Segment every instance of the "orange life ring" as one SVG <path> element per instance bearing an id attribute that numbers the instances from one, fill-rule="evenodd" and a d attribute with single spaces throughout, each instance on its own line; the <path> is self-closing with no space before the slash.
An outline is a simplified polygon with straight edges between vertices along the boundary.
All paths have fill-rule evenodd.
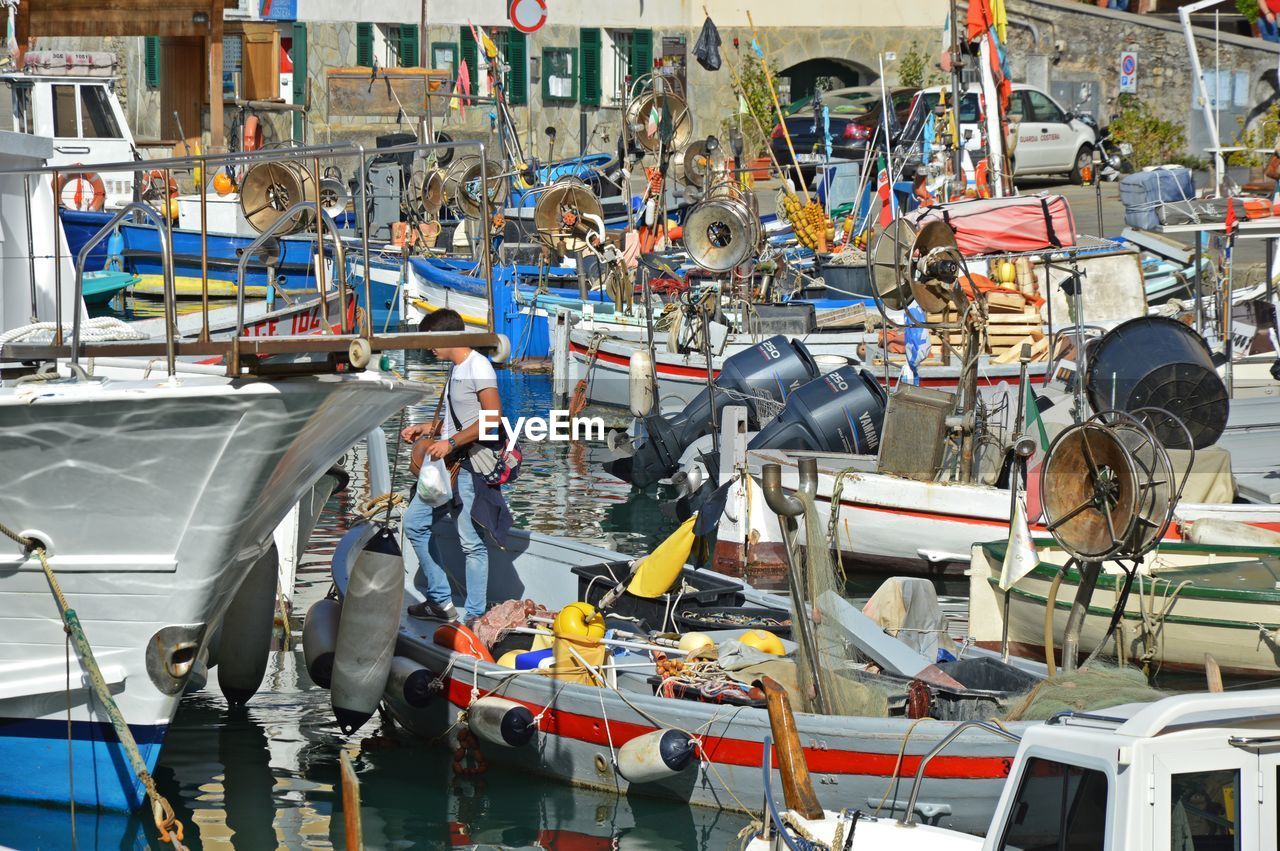
<path id="1" fill-rule="evenodd" d="M 490 663 L 494 662 L 492 655 L 475 633 L 462 624 L 454 622 L 441 625 L 435 632 L 433 636 L 434 643 L 466 656 Z"/>
<path id="2" fill-rule="evenodd" d="M 243 152 L 249 152 L 257 150 L 263 146 L 264 140 L 262 126 L 257 116 L 251 114 L 246 116 L 243 122 L 241 137 L 241 148 Z"/>
<path id="3" fill-rule="evenodd" d="M 70 209 L 82 211 L 102 211 L 105 206 L 106 192 L 105 183 L 97 173 L 89 172 L 79 172 L 59 175 L 56 188 L 60 206 Z"/>
<path id="4" fill-rule="evenodd" d="M 166 172 L 159 169 L 153 169 L 144 176 L 146 189 L 142 195 L 149 200 L 157 200 L 166 187 Z M 179 191 L 176 179 L 170 173 L 167 178 L 167 197 L 172 198 L 176 197 Z"/>

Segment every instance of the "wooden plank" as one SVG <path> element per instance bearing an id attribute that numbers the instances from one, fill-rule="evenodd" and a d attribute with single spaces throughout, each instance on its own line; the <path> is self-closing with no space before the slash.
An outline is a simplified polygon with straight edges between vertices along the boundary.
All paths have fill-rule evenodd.
<path id="1" fill-rule="evenodd" d="M 253 25 L 245 23 L 244 28 L 242 54 L 242 97 L 247 100 L 270 100 L 280 97 L 279 73 L 280 33 L 274 26 Z"/>
<path id="2" fill-rule="evenodd" d="M 164 37 L 205 37 L 211 28 L 211 23 L 223 19 L 222 10 L 239 8 L 235 0 L 121 0 L 39 0 L 38 2 L 20 4 L 20 22 L 25 20 L 25 27 L 20 27 L 20 35 L 41 36 L 119 37 L 156 35 Z M 196 13 L 202 13 L 210 23 L 195 23 Z"/>
<path id="3" fill-rule="evenodd" d="M 206 43 L 207 66 L 207 101 L 210 111 L 210 148 L 215 152 L 230 150 L 224 137 L 225 110 L 222 104 L 224 60 L 223 39 L 224 26 L 223 15 L 211 13 L 211 22 Z M 215 10 L 220 0 L 209 0 L 210 8 Z"/>

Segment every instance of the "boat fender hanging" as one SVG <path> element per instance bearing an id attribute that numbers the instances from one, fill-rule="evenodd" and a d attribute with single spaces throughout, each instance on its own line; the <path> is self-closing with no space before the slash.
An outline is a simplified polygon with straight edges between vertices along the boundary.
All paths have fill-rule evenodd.
<path id="1" fill-rule="evenodd" d="M 507 699 L 493 696 L 486 696 L 478 699 L 467 709 L 467 721 L 470 728 L 477 736 L 493 744 L 506 747 L 520 747 L 529 743 L 537 729 L 537 722 L 530 710 L 523 705 Z"/>
<path id="2" fill-rule="evenodd" d="M 341 613 L 341 605 L 337 600 L 327 598 L 318 601 L 310 607 L 305 618 L 303 632 L 303 646 L 305 667 L 308 675 L 313 682 L 326 690 L 331 686 L 333 662 Z"/>
<path id="3" fill-rule="evenodd" d="M 618 752 L 618 772 L 630 783 L 651 783 L 677 776 L 688 768 L 695 760 L 698 744 L 686 733 L 671 729 L 659 729 L 632 739 L 623 745 Z"/>
<path id="4" fill-rule="evenodd" d="M 87 171 L 59 175 L 57 183 L 57 196 L 62 207 L 80 211 L 101 211 L 105 208 L 106 188 L 103 179 L 96 173 Z"/>
<path id="5" fill-rule="evenodd" d="M 396 656 L 392 660 L 387 686 L 387 692 L 414 709 L 422 709 L 430 703 L 433 692 L 432 684 L 437 678 L 432 671 L 412 660 L 401 656 Z"/>
<path id="6" fill-rule="evenodd" d="M 335 717 L 344 733 L 350 734 L 364 724 L 376 710 L 386 686 L 394 653 L 404 599 L 404 560 L 395 535 L 385 528 L 377 531 L 355 557 L 343 602 L 333 663 L 331 695 Z M 347 534 L 367 534 L 367 530 L 357 526 Z"/>
<path id="7" fill-rule="evenodd" d="M 446 623 L 437 628 L 433 636 L 433 642 L 438 645 L 449 649 L 461 655 L 470 657 L 481 661 L 493 663 L 494 659 L 489 651 L 475 633 L 465 626 L 459 623 Z"/>
<path id="8" fill-rule="evenodd" d="M 256 115 L 250 114 L 245 117 L 242 127 L 241 150 L 245 152 L 251 152 L 262 148 L 264 141 L 264 134 L 260 120 Z"/>
<path id="9" fill-rule="evenodd" d="M 657 215 L 657 208 L 656 201 L 651 198 L 645 203 L 643 221 L 644 225 L 651 228 L 655 226 Z"/>
<path id="10" fill-rule="evenodd" d="M 628 367 L 629 375 L 629 399 L 630 411 L 634 417 L 641 418 L 650 414 L 654 406 L 654 389 L 656 385 L 653 360 L 648 349 L 643 349 L 631 354 Z"/>
<path id="11" fill-rule="evenodd" d="M 235 592 L 224 616 L 220 631 L 219 653 L 221 662 L 216 668 L 219 688 L 231 705 L 243 705 L 256 693 L 263 680 L 271 651 L 273 633 L 279 562 L 277 547 L 273 544 L 255 561 Z"/>

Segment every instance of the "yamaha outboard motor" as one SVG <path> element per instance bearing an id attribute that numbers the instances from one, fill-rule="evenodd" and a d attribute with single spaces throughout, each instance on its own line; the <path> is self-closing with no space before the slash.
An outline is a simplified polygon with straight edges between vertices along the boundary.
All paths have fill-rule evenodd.
<path id="1" fill-rule="evenodd" d="M 790 395 L 782 412 L 750 441 L 747 449 L 789 449 L 871 455 L 878 453 L 888 395 L 868 370 L 849 365 L 810 381 Z"/>
<path id="2" fill-rule="evenodd" d="M 756 406 L 751 400 L 758 397 L 784 403 L 792 391 L 811 381 L 820 371 L 812 356 L 801 342 L 778 335 L 727 358 L 714 382 L 717 392 L 703 391 L 675 416 L 650 415 L 640 421 L 633 455 L 609 462 L 604 466 L 610 474 L 643 489 L 674 473 L 686 448 L 699 438 L 709 433 L 713 423 L 718 423 L 723 409 L 731 404 L 747 404 L 749 426 L 757 428 L 760 418 Z"/>

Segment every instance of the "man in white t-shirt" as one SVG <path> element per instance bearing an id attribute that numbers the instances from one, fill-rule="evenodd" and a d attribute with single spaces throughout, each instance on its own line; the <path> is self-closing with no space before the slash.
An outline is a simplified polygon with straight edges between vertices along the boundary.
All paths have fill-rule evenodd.
<path id="1" fill-rule="evenodd" d="M 482 528 L 472 519 L 478 488 L 488 487 L 467 461 L 468 448 L 479 438 L 479 420 L 482 409 L 496 419 L 501 413 L 495 370 L 487 357 L 468 347 L 432 349 L 434 356 L 452 363 L 443 394 L 440 421 L 406 427 L 401 437 L 412 444 L 411 469 L 415 474 L 425 458 L 445 459 L 448 466 L 460 463 L 456 478 L 454 503 L 435 509 L 416 496 L 411 499 L 403 519 L 406 535 L 414 549 L 427 584 L 426 601 L 409 607 L 409 615 L 425 619 L 460 620 L 467 624 L 482 615 L 487 607 L 488 553 Z M 454 606 L 447 573 L 432 557 L 429 548 L 433 523 L 448 518 L 451 509 L 460 502 L 461 510 L 457 517 L 457 532 L 465 558 L 466 596 L 461 616 Z M 444 308 L 424 318 L 418 329 L 425 332 L 466 331 L 463 321 L 457 312 Z"/>

